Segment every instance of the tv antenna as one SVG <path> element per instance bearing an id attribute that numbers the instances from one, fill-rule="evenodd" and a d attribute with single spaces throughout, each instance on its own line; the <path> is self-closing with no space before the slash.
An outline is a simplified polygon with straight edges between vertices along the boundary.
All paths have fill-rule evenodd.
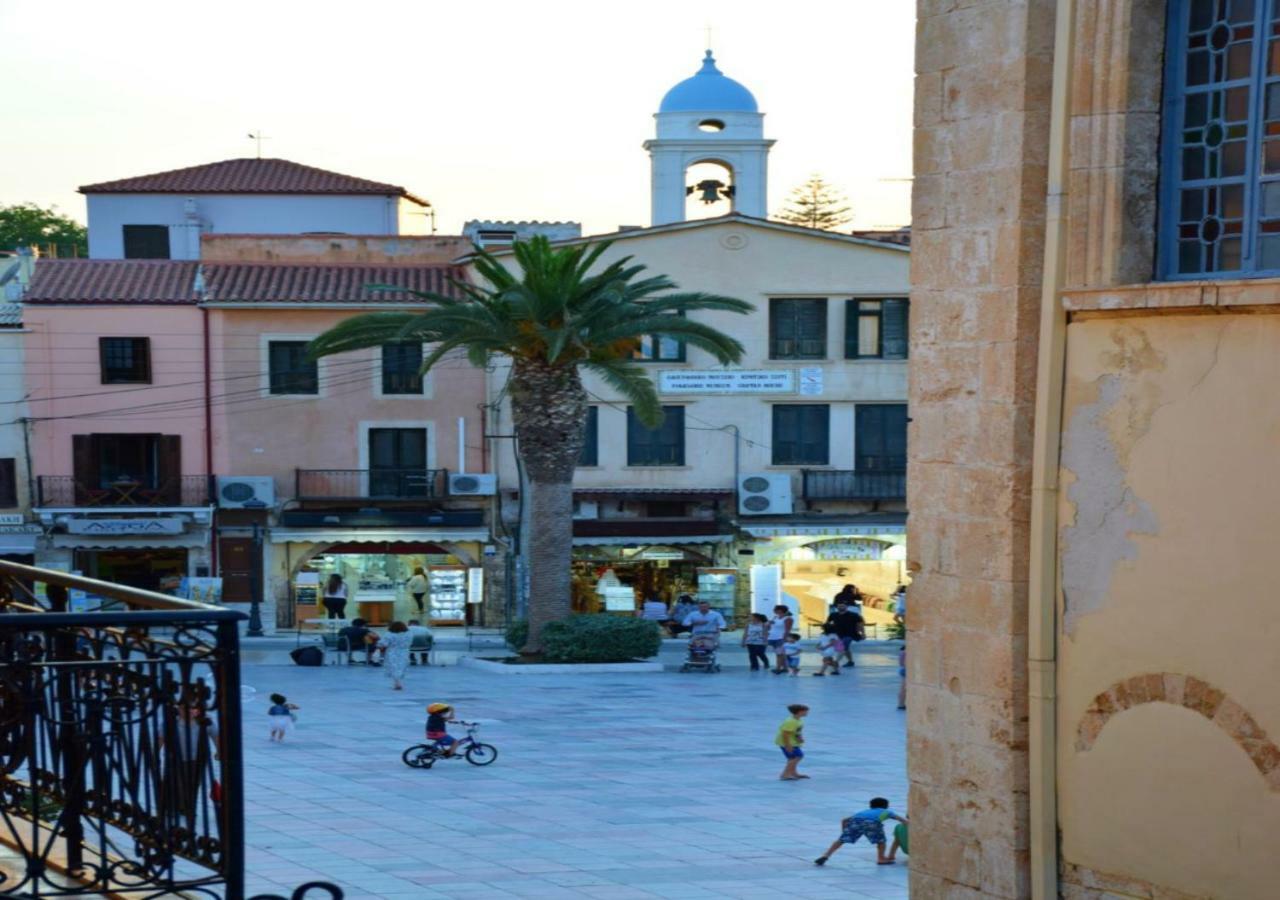
<path id="1" fill-rule="evenodd" d="M 249 132 L 247 137 L 255 141 L 256 147 L 256 157 L 261 160 L 262 141 L 270 139 L 270 137 L 264 134 L 260 128 L 255 132 Z"/>

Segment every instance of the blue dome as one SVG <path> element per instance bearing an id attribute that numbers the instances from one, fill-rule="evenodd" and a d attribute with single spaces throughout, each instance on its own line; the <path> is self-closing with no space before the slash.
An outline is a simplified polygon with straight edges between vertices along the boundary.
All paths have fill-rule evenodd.
<path id="1" fill-rule="evenodd" d="M 749 90 L 738 82 L 723 75 L 716 66 L 711 50 L 707 50 L 701 68 L 695 75 L 680 82 L 668 91 L 662 100 L 659 109 L 659 113 L 699 111 L 728 111 L 757 112 L 758 108 L 755 98 Z"/>

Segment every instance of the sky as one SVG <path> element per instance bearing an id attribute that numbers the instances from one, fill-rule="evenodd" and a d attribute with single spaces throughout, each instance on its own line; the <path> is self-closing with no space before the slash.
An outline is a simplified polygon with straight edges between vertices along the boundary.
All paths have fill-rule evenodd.
<path id="1" fill-rule="evenodd" d="M 765 114 L 765 134 L 777 141 L 770 155 L 769 212 L 779 212 L 792 188 L 816 172 L 849 197 L 857 229 L 909 224 L 914 6 L 910 0 L 791 0 L 784 4 L 683 0 L 618 3 L 572 0 L 460 2 L 237 0 L 203 3 L 0 0 L 0 205 L 31 201 L 85 220 L 79 185 L 256 154 L 249 132 L 265 133 L 262 154 L 403 186 L 435 205 L 440 233 L 458 233 L 465 219 L 579 221 L 587 234 L 649 223 L 649 168 L 641 143 L 653 135 L 653 115 L 666 89 L 698 70 L 709 29 L 720 70 L 751 89 Z"/>

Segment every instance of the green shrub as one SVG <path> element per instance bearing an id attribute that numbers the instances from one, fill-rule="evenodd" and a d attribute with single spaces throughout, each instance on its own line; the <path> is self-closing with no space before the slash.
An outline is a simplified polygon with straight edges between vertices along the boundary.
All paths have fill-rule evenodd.
<path id="1" fill-rule="evenodd" d="M 504 638 L 509 647 L 517 651 L 521 650 L 526 642 L 528 637 L 529 625 L 527 619 L 515 619 L 508 623 L 504 632 Z"/>
<path id="2" fill-rule="evenodd" d="M 574 616 L 546 625 L 542 633 L 543 661 L 558 663 L 597 663 L 622 662 L 656 656 L 661 646 L 661 638 L 657 624 L 649 620 L 596 614 Z"/>

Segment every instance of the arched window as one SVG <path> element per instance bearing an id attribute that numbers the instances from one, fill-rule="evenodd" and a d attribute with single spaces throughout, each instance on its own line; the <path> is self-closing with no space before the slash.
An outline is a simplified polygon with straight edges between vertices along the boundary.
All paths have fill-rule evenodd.
<path id="1" fill-rule="evenodd" d="M 1166 278 L 1243 277 L 1280 274 L 1280 0 L 1172 0 L 1169 13 L 1162 152 L 1162 206 L 1158 273 Z"/>

